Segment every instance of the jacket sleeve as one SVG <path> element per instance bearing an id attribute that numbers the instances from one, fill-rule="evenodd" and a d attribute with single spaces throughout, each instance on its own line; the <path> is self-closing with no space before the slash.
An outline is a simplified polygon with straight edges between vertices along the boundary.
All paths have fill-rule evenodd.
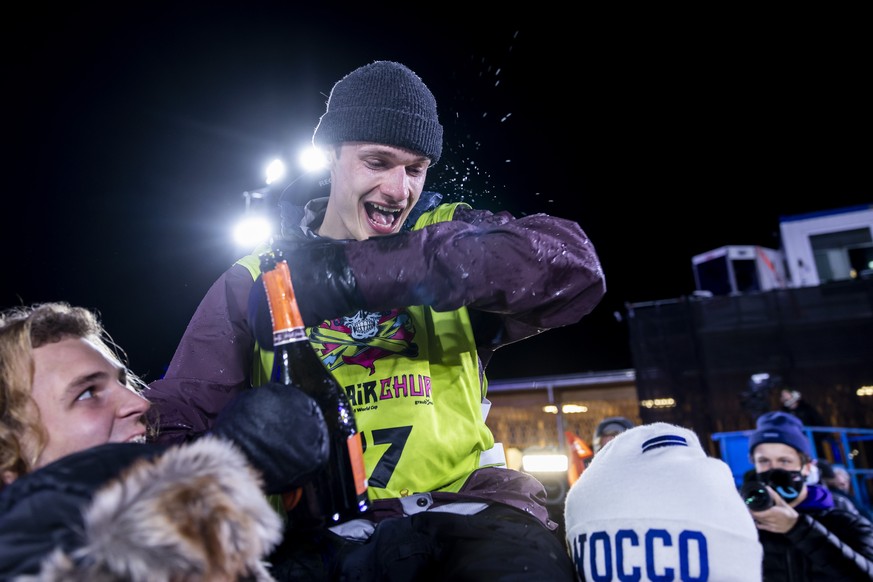
<path id="1" fill-rule="evenodd" d="M 188 324 L 164 377 L 151 383 L 146 395 L 153 405 L 149 413 L 150 423 L 158 429 L 157 441 L 166 444 L 182 442 L 198 437 L 211 428 L 217 415 L 230 400 L 250 385 L 254 340 L 246 316 L 248 297 L 253 284 L 252 274 L 242 265 L 234 265 L 218 278 L 205 295 Z"/>
<path id="2" fill-rule="evenodd" d="M 436 223 L 419 230 L 354 242 L 346 246 L 346 257 L 366 306 L 370 310 L 388 309 L 406 305 L 428 305 L 439 311 L 453 310 L 464 306 L 500 317 L 503 326 L 490 347 L 507 344 L 549 329 L 576 323 L 596 307 L 606 290 L 601 264 L 591 241 L 576 222 L 544 214 L 516 218 L 505 212 L 496 213 L 459 207 L 452 221 Z"/>
<path id="3" fill-rule="evenodd" d="M 817 571 L 825 573 L 832 579 L 873 579 L 873 525 L 863 517 L 841 510 L 830 510 L 828 517 L 828 528 L 822 522 L 807 514 L 801 514 L 797 524 L 785 534 L 800 553 L 804 554 L 812 563 Z"/>

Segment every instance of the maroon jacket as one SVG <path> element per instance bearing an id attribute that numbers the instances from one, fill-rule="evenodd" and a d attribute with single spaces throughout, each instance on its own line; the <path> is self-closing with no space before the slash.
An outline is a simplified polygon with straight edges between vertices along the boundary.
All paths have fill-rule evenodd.
<path id="1" fill-rule="evenodd" d="M 435 298 L 429 305 L 440 311 L 468 306 L 483 369 L 495 349 L 552 328 L 573 324 L 592 311 L 605 293 L 605 281 L 599 260 L 589 239 L 576 222 L 539 213 L 517 219 L 506 212 L 494 213 L 461 206 L 454 214 L 453 220 L 393 235 L 390 246 L 381 239 L 344 242 L 345 253 L 364 303 L 356 307 L 373 311 L 406 305 L 390 303 L 423 294 Z M 253 279 L 246 267 L 233 265 L 212 285 L 191 319 L 164 377 L 152 383 L 147 395 L 153 403 L 151 417 L 160 429 L 159 441 L 167 443 L 189 440 L 209 430 L 217 415 L 236 394 L 249 387 L 255 338 L 246 316 Z M 454 279 L 446 274 L 465 272 L 465 276 Z M 299 303 L 307 302 L 296 287 Z M 308 224 L 319 224 L 320 216 L 312 221 Z"/>

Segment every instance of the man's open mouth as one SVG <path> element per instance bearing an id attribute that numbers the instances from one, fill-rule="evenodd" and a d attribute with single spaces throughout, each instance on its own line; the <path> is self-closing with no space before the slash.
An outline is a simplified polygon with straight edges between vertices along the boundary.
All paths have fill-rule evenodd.
<path id="1" fill-rule="evenodd" d="M 374 227 L 380 230 L 392 230 L 396 222 L 402 214 L 402 210 L 385 207 L 374 203 L 366 202 L 365 208 L 370 221 Z"/>

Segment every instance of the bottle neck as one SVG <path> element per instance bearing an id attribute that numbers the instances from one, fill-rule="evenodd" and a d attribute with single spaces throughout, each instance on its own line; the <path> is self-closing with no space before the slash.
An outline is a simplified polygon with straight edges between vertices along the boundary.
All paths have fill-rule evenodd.
<path id="1" fill-rule="evenodd" d="M 271 315 L 273 330 L 273 339 L 274 347 L 297 341 L 301 341 L 306 339 L 303 323 L 291 281 L 289 268 L 287 262 L 283 260 L 275 263 L 272 269 L 264 271 L 263 278 Z"/>

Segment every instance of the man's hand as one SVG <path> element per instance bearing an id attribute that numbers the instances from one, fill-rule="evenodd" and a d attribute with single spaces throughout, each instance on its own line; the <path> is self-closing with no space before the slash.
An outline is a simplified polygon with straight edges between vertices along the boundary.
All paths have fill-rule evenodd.
<path id="1" fill-rule="evenodd" d="M 789 505 L 768 485 L 767 490 L 774 502 L 774 506 L 764 511 L 750 511 L 753 518 L 758 529 L 775 533 L 784 534 L 794 527 L 799 517 L 799 513 L 794 508 Z"/>
<path id="2" fill-rule="evenodd" d="M 325 320 L 344 315 L 361 308 L 363 302 L 357 289 L 356 279 L 346 260 L 344 249 L 345 245 L 343 241 L 314 240 L 290 241 L 285 239 L 274 242 L 274 247 L 281 251 L 281 258 L 287 260 L 300 313 L 306 326 L 318 325 Z M 258 342 L 264 349 L 272 349 L 272 323 L 262 276 L 258 276 L 249 297 L 248 310 L 249 323 Z"/>

